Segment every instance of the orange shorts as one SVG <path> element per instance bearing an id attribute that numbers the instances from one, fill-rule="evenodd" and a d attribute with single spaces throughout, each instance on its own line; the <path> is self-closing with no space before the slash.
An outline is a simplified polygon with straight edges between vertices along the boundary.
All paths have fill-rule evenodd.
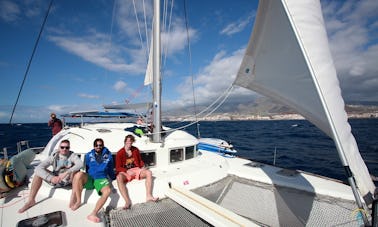
<path id="1" fill-rule="evenodd" d="M 126 178 L 126 183 L 132 181 L 134 179 L 135 179 L 139 180 L 140 178 L 140 174 L 143 169 L 138 167 L 133 167 L 135 168 L 128 169 L 127 172 L 121 172 L 118 174 L 123 174 Z"/>

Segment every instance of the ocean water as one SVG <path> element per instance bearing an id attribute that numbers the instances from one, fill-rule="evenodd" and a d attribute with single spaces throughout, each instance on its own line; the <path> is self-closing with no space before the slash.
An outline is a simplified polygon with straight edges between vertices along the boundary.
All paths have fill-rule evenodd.
<path id="1" fill-rule="evenodd" d="M 269 164 L 274 164 L 278 166 L 293 169 L 298 169 L 346 181 L 346 178 L 333 141 L 313 125 L 305 120 L 280 120 L 278 121 L 228 121 L 200 122 L 199 127 L 200 137 L 211 137 L 220 138 L 232 143 L 237 151 L 239 156 Z M 51 137 L 51 131 L 47 124 L 22 124 L 18 125 L 0 124 L 0 149 L 7 148 L 8 152 L 16 152 L 16 142 L 28 139 L 30 146 L 45 146 Z M 366 163 L 371 174 L 378 177 L 378 119 L 351 119 L 350 123 L 362 156 Z M 197 126 L 193 125 L 184 129 L 197 137 Z M 166 122 L 164 125 L 175 128 L 187 124 L 185 123 Z"/>

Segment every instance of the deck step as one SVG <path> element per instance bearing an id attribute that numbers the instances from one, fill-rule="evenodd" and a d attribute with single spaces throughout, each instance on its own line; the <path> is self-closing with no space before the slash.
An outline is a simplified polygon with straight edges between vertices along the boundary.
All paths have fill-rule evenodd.
<path id="1" fill-rule="evenodd" d="M 195 214 L 212 225 L 217 226 L 223 226 L 227 227 L 232 226 L 259 226 L 247 219 L 223 207 L 201 196 L 183 188 L 176 187 L 172 187 L 165 193 L 168 197 Z"/>

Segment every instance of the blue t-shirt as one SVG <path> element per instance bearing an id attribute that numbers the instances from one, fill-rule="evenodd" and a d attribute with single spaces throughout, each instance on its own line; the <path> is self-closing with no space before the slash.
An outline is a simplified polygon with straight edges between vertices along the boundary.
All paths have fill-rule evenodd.
<path id="1" fill-rule="evenodd" d="M 96 151 L 93 149 L 85 155 L 85 160 L 86 170 L 89 175 L 94 179 L 108 178 L 107 177 L 109 176 L 113 181 L 115 178 L 114 165 L 112 155 L 110 151 L 109 151 L 105 146 L 100 154 L 96 154 Z"/>

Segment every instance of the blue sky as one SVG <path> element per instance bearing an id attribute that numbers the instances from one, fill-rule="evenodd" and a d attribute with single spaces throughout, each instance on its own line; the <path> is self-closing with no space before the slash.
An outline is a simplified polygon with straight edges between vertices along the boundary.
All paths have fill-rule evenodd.
<path id="1" fill-rule="evenodd" d="M 151 0 L 135 1 L 135 11 L 132 0 L 103 1 L 63 1 L 55 0 L 33 60 L 13 118 L 13 122 L 47 122 L 50 112 L 61 114 L 72 111 L 93 110 L 101 110 L 103 104 L 124 103 L 127 99 L 131 104 L 151 100 L 150 88 L 142 86 L 147 62 L 145 24 L 150 32 L 152 11 Z M 255 17 L 258 1 L 245 0 L 225 1 L 206 1 L 190 0 L 186 4 L 190 39 L 191 62 L 189 58 L 184 9 L 184 0 L 174 1 L 169 37 L 163 32 L 163 49 L 168 51 L 164 66 L 162 99 L 164 108 L 193 106 L 192 75 L 195 86 L 197 104 L 209 104 L 222 94 L 233 81 L 250 35 Z M 331 48 L 344 96 L 345 102 L 378 102 L 378 96 L 378 13 L 378 1 L 373 0 L 365 1 L 321 1 Z M 1 30 L 0 55 L 0 123 L 7 123 L 18 94 L 30 56 L 48 5 L 48 1 L 42 0 L 29 1 L 23 0 L 0 0 L 0 26 Z M 254 94 L 241 88 L 233 91 L 231 98 L 251 102 Z M 136 10 L 139 24 L 136 21 Z"/>

